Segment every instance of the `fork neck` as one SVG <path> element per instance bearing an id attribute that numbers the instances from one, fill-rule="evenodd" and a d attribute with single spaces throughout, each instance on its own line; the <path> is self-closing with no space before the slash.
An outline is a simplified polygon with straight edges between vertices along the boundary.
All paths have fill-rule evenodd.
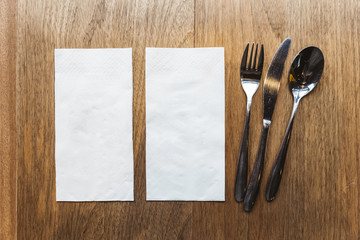
<path id="1" fill-rule="evenodd" d="M 247 108 L 246 106 L 247 112 L 250 112 L 252 101 L 252 97 L 254 96 L 250 95 L 252 96 L 247 96 Z"/>

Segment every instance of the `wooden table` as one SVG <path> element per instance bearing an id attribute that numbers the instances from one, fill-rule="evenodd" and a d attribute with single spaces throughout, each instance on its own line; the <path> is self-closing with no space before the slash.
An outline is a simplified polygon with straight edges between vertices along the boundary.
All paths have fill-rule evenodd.
<path id="1" fill-rule="evenodd" d="M 0 2 L 1 10 L 0 36 L 1 41 L 0 116 L 0 200 L 0 239 L 259 239 L 360 239 L 360 177 L 360 129 L 360 95 L 356 93 L 360 88 L 360 0 L 274 0 L 270 1 L 212 0 L 89 0 L 85 1 L 65 0 L 4 0 Z M 147 47 L 225 47 L 226 75 L 226 202 L 145 202 L 145 167 L 145 49 Z M 55 198 L 54 117 L 54 48 L 118 48 L 133 47 L 134 92 L 133 113 L 134 124 L 135 202 L 56 203 Z M 243 49 L 248 41 L 262 42 L 265 48 L 265 70 L 282 39 L 292 37 L 292 44 L 286 64 L 269 138 L 263 182 L 256 206 L 250 214 L 242 211 L 242 204 L 235 203 L 233 191 L 236 164 L 245 113 L 245 96 L 239 81 L 239 67 Z M 295 121 L 281 188 L 274 203 L 267 203 L 264 196 L 265 182 L 282 139 L 291 110 L 292 98 L 287 86 L 287 73 L 292 59 L 298 51 L 310 44 L 322 48 L 325 58 L 325 69 L 322 79 L 314 91 L 301 102 Z M 250 136 L 250 165 L 252 169 L 260 134 L 262 111 L 262 89 L 254 98 Z"/>

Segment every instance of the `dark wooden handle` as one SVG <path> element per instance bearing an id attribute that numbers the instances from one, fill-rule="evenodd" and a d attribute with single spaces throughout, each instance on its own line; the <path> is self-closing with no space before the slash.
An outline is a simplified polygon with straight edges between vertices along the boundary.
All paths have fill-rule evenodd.
<path id="1" fill-rule="evenodd" d="M 259 146 L 257 155 L 254 167 L 251 175 L 249 184 L 246 193 L 244 201 L 244 206 L 243 206 L 245 211 L 250 212 L 255 203 L 258 193 L 260 185 L 264 163 L 266 146 L 268 133 L 270 124 L 263 123 L 263 128 L 262 128 Z"/>

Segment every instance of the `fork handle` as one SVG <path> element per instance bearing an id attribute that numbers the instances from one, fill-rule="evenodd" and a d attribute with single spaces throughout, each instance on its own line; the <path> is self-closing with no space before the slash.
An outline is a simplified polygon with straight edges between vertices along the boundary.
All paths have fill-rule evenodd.
<path id="1" fill-rule="evenodd" d="M 246 212 L 250 212 L 255 203 L 258 193 L 260 185 L 262 174 L 263 169 L 264 167 L 265 153 L 267 141 L 268 133 L 270 127 L 271 121 L 263 120 L 263 125 L 261 133 L 260 141 L 257 155 L 253 170 L 250 179 L 247 191 L 245 196 L 244 203 L 244 209 Z"/>
<path id="2" fill-rule="evenodd" d="M 251 111 L 251 99 L 247 99 L 247 106 L 244 126 L 242 140 L 239 154 L 238 158 L 235 183 L 234 192 L 235 198 L 237 202 L 242 202 L 245 196 L 246 190 L 247 179 L 248 169 L 248 145 L 249 131 L 249 127 Z"/>

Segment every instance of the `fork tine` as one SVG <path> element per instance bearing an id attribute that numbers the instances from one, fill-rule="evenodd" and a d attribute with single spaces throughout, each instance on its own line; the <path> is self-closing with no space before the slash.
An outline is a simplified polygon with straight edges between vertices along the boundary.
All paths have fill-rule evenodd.
<path id="1" fill-rule="evenodd" d="M 248 43 L 244 51 L 241 64 L 241 68 L 242 70 L 246 68 L 247 57 L 248 53 L 249 43 Z"/>
<path id="2" fill-rule="evenodd" d="M 252 45 L 250 56 L 248 67 L 248 69 L 251 69 L 252 58 L 254 46 L 254 42 Z"/>
<path id="3" fill-rule="evenodd" d="M 253 65 L 252 69 L 255 69 L 256 67 L 257 54 L 258 48 L 258 44 L 256 44 L 256 47 L 254 57 Z"/>
<path id="4" fill-rule="evenodd" d="M 261 71 L 262 71 L 264 59 L 264 49 L 262 44 L 261 47 L 259 58 L 258 66 L 256 70 Z"/>

